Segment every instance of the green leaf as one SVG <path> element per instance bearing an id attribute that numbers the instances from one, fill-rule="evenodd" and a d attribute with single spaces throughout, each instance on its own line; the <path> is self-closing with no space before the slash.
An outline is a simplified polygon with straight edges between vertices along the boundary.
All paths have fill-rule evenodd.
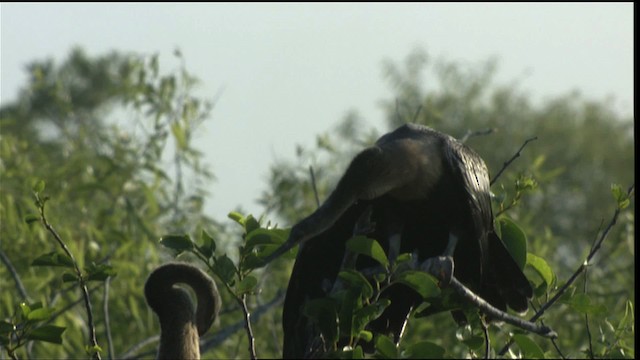
<path id="1" fill-rule="evenodd" d="M 403 263 L 411 261 L 413 258 L 413 254 L 411 253 L 402 253 L 401 255 L 400 253 L 396 259 L 396 265 L 399 265 Z"/>
<path id="2" fill-rule="evenodd" d="M 40 221 L 40 216 L 36 214 L 27 214 L 24 219 L 25 223 L 30 224 Z"/>
<path id="3" fill-rule="evenodd" d="M 533 190 L 537 188 L 538 185 L 535 179 L 531 177 L 522 175 L 516 180 L 516 190 L 519 191 Z"/>
<path id="4" fill-rule="evenodd" d="M 445 354 L 445 349 L 437 344 L 427 341 L 422 341 L 410 345 L 402 352 L 403 358 L 418 359 L 443 359 Z"/>
<path id="5" fill-rule="evenodd" d="M 39 328 L 35 329 L 31 331 L 26 334 L 25 338 L 29 340 L 37 340 L 52 343 L 58 344 L 62 344 L 62 340 L 61 336 L 66 328 L 52 325 L 46 325 Z"/>
<path id="6" fill-rule="evenodd" d="M 222 254 L 224 255 L 219 256 L 214 263 L 213 270 L 220 278 L 225 284 L 233 285 L 235 275 L 237 274 L 237 270 L 234 264 L 231 259 L 226 256 L 226 254 Z"/>
<path id="7" fill-rule="evenodd" d="M 620 321 L 615 331 L 617 339 L 619 338 L 622 332 L 627 329 L 628 326 L 634 326 L 635 322 L 634 321 L 634 309 L 633 302 L 627 299 L 624 315 Z"/>
<path id="8" fill-rule="evenodd" d="M 228 215 L 229 218 L 244 227 L 245 221 L 245 217 L 241 214 L 237 212 L 230 212 Z"/>
<path id="9" fill-rule="evenodd" d="M 66 283 L 73 282 L 75 282 L 79 280 L 77 274 L 68 272 L 64 272 L 62 276 L 62 281 Z"/>
<path id="10" fill-rule="evenodd" d="M 199 250 L 201 254 L 207 258 L 209 258 L 215 253 L 216 245 L 215 240 L 204 230 L 202 230 L 200 238 L 202 245 L 198 247 L 198 251 Z"/>
<path id="11" fill-rule="evenodd" d="M 94 355 L 102 352 L 103 351 L 101 347 L 97 344 L 92 346 L 86 345 L 85 346 L 85 351 L 86 353 L 89 357 L 94 358 Z"/>
<path id="12" fill-rule="evenodd" d="M 42 180 L 37 180 L 33 186 L 32 190 L 36 193 L 41 193 L 45 188 L 46 183 Z"/>
<path id="13" fill-rule="evenodd" d="M 377 353 L 383 357 L 383 358 L 394 359 L 398 358 L 398 353 L 397 348 L 394 342 L 388 337 L 384 335 L 377 335 L 375 342 L 375 346 Z"/>
<path id="14" fill-rule="evenodd" d="M 280 248 L 280 245 L 274 245 L 262 245 L 256 254 L 260 260 L 260 265 L 256 267 L 263 267 L 265 262 L 262 262 L 263 259 L 270 255 L 278 249 Z M 284 253 L 281 257 L 282 258 L 294 259 L 299 247 L 295 246 Z"/>
<path id="15" fill-rule="evenodd" d="M 435 297 L 440 295 L 440 290 L 437 284 L 437 280 L 432 276 L 424 272 L 419 271 L 409 270 L 398 274 L 396 280 L 410 287 L 420 294 L 424 298 Z"/>
<path id="16" fill-rule="evenodd" d="M 575 310 L 582 313 L 592 315 L 601 315 L 607 313 L 607 309 L 603 304 L 597 305 L 593 305 L 589 296 L 583 293 L 579 293 L 574 295 L 570 300 L 565 303 L 571 306 Z"/>
<path id="17" fill-rule="evenodd" d="M 353 337 L 359 332 L 359 329 L 354 332 L 353 327 L 354 311 L 362 305 L 360 291 L 356 289 L 351 288 L 332 295 L 339 297 L 338 301 L 339 301 L 338 315 L 339 333 L 343 336 Z"/>
<path id="18" fill-rule="evenodd" d="M 373 338 L 373 333 L 370 331 L 366 330 L 362 330 L 358 335 L 358 338 L 366 342 L 370 342 Z"/>
<path id="19" fill-rule="evenodd" d="M 527 253 L 526 264 L 532 267 L 542 278 L 546 285 L 546 289 L 549 289 L 555 282 L 556 277 L 553 271 L 546 261 L 542 258 L 530 253 Z"/>
<path id="20" fill-rule="evenodd" d="M 9 334 L 12 332 L 16 330 L 16 325 L 15 327 L 12 323 L 2 320 L 0 320 L 0 338 L 8 338 Z"/>
<path id="21" fill-rule="evenodd" d="M 389 266 L 389 262 L 384 251 L 377 241 L 360 235 L 354 237 L 347 241 L 346 246 L 347 250 L 354 252 L 354 253 L 366 255 L 372 258 L 384 266 L 385 268 Z"/>
<path id="22" fill-rule="evenodd" d="M 20 306 L 21 313 L 23 318 L 28 318 L 28 314 L 32 311 L 30 306 L 27 304 L 23 302 L 24 303 L 20 303 L 19 308 Z"/>
<path id="23" fill-rule="evenodd" d="M 245 233 L 248 234 L 255 230 L 260 228 L 260 224 L 259 223 L 252 215 L 248 215 L 245 220 Z"/>
<path id="24" fill-rule="evenodd" d="M 257 278 L 251 275 L 248 275 L 239 283 L 236 289 L 236 293 L 237 295 L 241 295 L 249 293 L 256 293 L 255 289 L 257 285 L 258 281 Z"/>
<path id="25" fill-rule="evenodd" d="M 187 235 L 167 235 L 160 238 L 160 243 L 164 246 L 170 249 L 175 250 L 179 253 L 184 251 L 193 249 L 194 245 L 189 236 Z"/>
<path id="26" fill-rule="evenodd" d="M 87 278 L 86 276 L 87 281 L 105 281 L 108 277 L 112 277 L 117 274 L 113 266 L 107 264 L 103 264 L 99 265 L 92 264 L 85 269 L 87 273 Z"/>
<path id="27" fill-rule="evenodd" d="M 626 191 L 618 184 L 612 184 L 611 189 L 613 196 L 617 203 L 618 208 L 621 209 L 627 208 L 630 203 L 630 200 L 628 195 Z"/>
<path id="28" fill-rule="evenodd" d="M 529 335 L 519 334 L 513 336 L 514 340 L 520 348 L 523 353 L 523 358 L 542 359 L 546 358 L 542 350 L 534 341 L 530 339 Z"/>
<path id="29" fill-rule="evenodd" d="M 250 270 L 263 267 L 264 266 L 264 262 L 262 258 L 257 256 L 256 254 L 250 253 L 249 252 L 242 260 L 241 264 L 241 268 L 245 270 Z"/>
<path id="30" fill-rule="evenodd" d="M 65 254 L 56 252 L 52 252 L 47 254 L 42 255 L 37 258 L 32 262 L 32 266 L 57 266 L 62 267 L 73 268 L 74 266 L 72 259 Z"/>
<path id="31" fill-rule="evenodd" d="M 186 149 L 188 144 L 185 130 L 184 129 L 179 122 L 173 122 L 171 125 L 171 130 L 174 137 L 175 138 L 177 147 L 181 150 L 185 150 Z"/>
<path id="32" fill-rule="evenodd" d="M 371 298 L 373 295 L 373 288 L 367 279 L 360 272 L 353 270 L 344 270 L 339 273 L 338 277 L 344 281 L 349 284 L 350 287 L 358 290 L 358 294 L 363 297 L 367 299 Z"/>
<path id="33" fill-rule="evenodd" d="M 525 266 L 527 254 L 527 240 L 526 235 L 522 229 L 517 224 L 507 217 L 500 217 L 498 221 L 499 221 L 502 239 L 505 246 L 520 268 L 522 270 Z"/>
<path id="34" fill-rule="evenodd" d="M 363 348 L 360 346 L 356 346 L 353 350 L 351 355 L 351 359 L 363 359 L 365 358 Z"/>
<path id="35" fill-rule="evenodd" d="M 246 247 L 248 250 L 252 249 L 256 246 L 261 245 L 280 245 L 284 243 L 288 237 L 289 230 L 281 229 L 271 229 L 259 228 L 248 233 L 246 239 Z"/>
<path id="36" fill-rule="evenodd" d="M 388 299 L 380 299 L 374 303 L 365 306 L 359 309 L 354 312 L 352 329 L 354 334 L 358 334 L 359 337 L 365 330 L 366 325 L 381 316 L 384 311 L 392 302 Z M 367 342 L 371 341 L 371 339 L 368 339 Z"/>
<path id="37" fill-rule="evenodd" d="M 53 312 L 52 310 L 45 308 L 40 308 L 38 309 L 33 310 L 27 315 L 27 320 L 36 321 L 43 321 L 48 320 L 51 316 Z"/>
<path id="38" fill-rule="evenodd" d="M 485 346 L 485 339 L 481 336 L 471 336 L 469 337 L 462 340 L 462 341 L 469 349 L 474 350 L 480 349 L 484 344 Z"/>

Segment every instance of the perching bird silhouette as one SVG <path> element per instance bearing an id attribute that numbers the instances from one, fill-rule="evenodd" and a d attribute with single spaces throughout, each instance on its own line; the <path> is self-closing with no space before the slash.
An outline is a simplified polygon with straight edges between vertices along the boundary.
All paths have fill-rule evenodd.
<path id="1" fill-rule="evenodd" d="M 364 220 L 373 225 L 369 237 L 379 240 L 388 253 L 417 252 L 420 261 L 452 251 L 455 264 L 454 276 L 495 307 L 505 311 L 507 306 L 519 312 L 527 311 L 527 301 L 532 295 L 532 287 L 494 230 L 490 198 L 490 182 L 487 168 L 481 157 L 468 147 L 450 136 L 427 127 L 413 124 L 406 124 L 380 138 L 375 144 L 359 153 L 352 161 L 332 193 L 316 211 L 295 225 L 284 245 L 267 258 L 267 262 L 296 245 L 300 246 L 288 287 L 283 312 L 284 343 L 282 355 L 286 358 L 310 357 L 316 351 L 318 332 L 301 311 L 307 300 L 324 297 L 335 282 L 345 254 L 345 243 Z M 394 285 L 381 294 L 392 302 L 379 318 L 369 324 L 369 329 L 375 332 L 391 334 L 397 343 L 401 336 L 408 314 L 422 299 L 415 291 L 405 285 Z M 374 265 L 369 258 L 359 257 L 356 269 L 364 268 Z M 450 244 L 450 239 L 457 239 L 457 245 Z"/>

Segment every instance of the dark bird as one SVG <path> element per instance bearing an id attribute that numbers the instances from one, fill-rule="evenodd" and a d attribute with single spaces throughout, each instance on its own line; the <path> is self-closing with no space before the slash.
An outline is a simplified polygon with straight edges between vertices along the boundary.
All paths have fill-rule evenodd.
<path id="1" fill-rule="evenodd" d="M 265 261 L 271 260 L 297 244 L 300 246 L 288 287 L 283 312 L 284 343 L 282 355 L 286 358 L 310 357 L 316 350 L 318 333 L 303 314 L 302 309 L 307 300 L 325 297 L 335 282 L 345 254 L 345 244 L 363 219 L 375 226 L 369 237 L 377 239 L 389 254 L 416 252 L 420 261 L 452 251 L 455 264 L 454 276 L 496 308 L 506 311 L 507 306 L 520 313 L 527 310 L 527 299 L 532 298 L 532 287 L 494 230 L 490 198 L 490 182 L 487 168 L 481 157 L 468 147 L 450 136 L 427 127 L 413 124 L 407 124 L 383 136 L 372 146 L 362 151 L 354 158 L 332 193 L 317 210 L 294 226 L 287 241 Z M 368 325 L 370 330 L 391 335 L 396 342 L 400 340 L 408 315 L 423 299 L 409 287 L 399 284 L 388 288 L 382 295 L 392 303 L 379 318 Z M 360 256 L 355 267 L 361 269 L 373 265 L 370 259 Z M 449 247 L 450 238 L 458 239 L 455 248 Z M 389 240 L 400 238 L 399 244 L 395 243 Z"/>

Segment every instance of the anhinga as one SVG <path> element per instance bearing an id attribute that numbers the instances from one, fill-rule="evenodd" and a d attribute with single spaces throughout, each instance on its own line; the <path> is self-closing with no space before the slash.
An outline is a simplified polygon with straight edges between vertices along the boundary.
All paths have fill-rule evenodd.
<path id="1" fill-rule="evenodd" d="M 294 226 L 286 243 L 266 260 L 269 261 L 295 245 L 301 244 L 287 290 L 283 313 L 284 342 L 283 353 L 285 358 L 309 357 L 313 340 L 318 335 L 301 311 L 306 301 L 327 296 L 327 284 L 334 284 L 344 258 L 346 241 L 353 236 L 354 228 L 364 215 L 374 226 L 373 232 L 367 236 L 380 241 L 386 251 L 390 252 L 388 240 L 400 232 L 399 250 L 391 248 L 391 252 L 417 252 L 420 261 L 443 254 L 446 250 L 452 250 L 455 263 L 454 276 L 495 307 L 506 311 L 507 306 L 519 312 L 527 311 L 527 299 L 532 297 L 532 287 L 495 232 L 490 200 L 490 182 L 487 167 L 479 155 L 453 137 L 421 125 L 407 124 L 383 136 L 372 146 L 364 150 L 355 157 L 329 197 L 317 210 Z M 382 294 L 392 302 L 382 315 L 369 325 L 371 330 L 392 335 L 397 343 L 401 336 L 408 314 L 422 299 L 416 292 L 404 285 L 394 285 Z M 364 257 L 359 257 L 356 268 L 361 269 L 372 264 Z M 455 249 L 447 248 L 451 237 L 458 239 Z"/>

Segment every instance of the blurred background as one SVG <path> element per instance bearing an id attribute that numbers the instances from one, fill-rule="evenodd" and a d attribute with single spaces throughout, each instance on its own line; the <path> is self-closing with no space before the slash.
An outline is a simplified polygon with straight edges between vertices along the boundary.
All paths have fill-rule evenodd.
<path id="1" fill-rule="evenodd" d="M 25 65 L 35 60 L 63 61 L 74 46 L 80 46 L 90 57 L 113 51 L 158 54 L 162 68 L 169 70 L 179 66 L 172 53 L 179 48 L 190 72 L 202 81 L 195 92 L 204 98 L 215 100 L 215 110 L 194 139 L 217 176 L 205 207 L 212 216 L 223 217 L 238 204 L 250 212 L 260 213 L 256 200 L 267 183 L 268 167 L 274 160 L 292 158 L 295 144 L 311 144 L 318 133 L 328 130 L 351 111 L 356 111 L 362 120 L 384 133 L 384 115 L 380 102 L 394 95 L 385 73 L 384 62 L 401 63 L 414 49 L 423 49 L 433 58 L 441 57 L 473 68 L 492 58 L 497 60 L 495 79 L 498 83 L 518 82 L 518 88 L 536 104 L 577 89 L 585 98 L 611 101 L 613 109 L 625 116 L 633 115 L 633 4 L 247 4 L 6 4 L 2 5 L 1 101 L 3 105 L 16 99 L 29 76 Z M 421 81 L 434 87 L 434 79 L 426 76 Z M 231 148 L 234 156 L 224 156 Z"/>

